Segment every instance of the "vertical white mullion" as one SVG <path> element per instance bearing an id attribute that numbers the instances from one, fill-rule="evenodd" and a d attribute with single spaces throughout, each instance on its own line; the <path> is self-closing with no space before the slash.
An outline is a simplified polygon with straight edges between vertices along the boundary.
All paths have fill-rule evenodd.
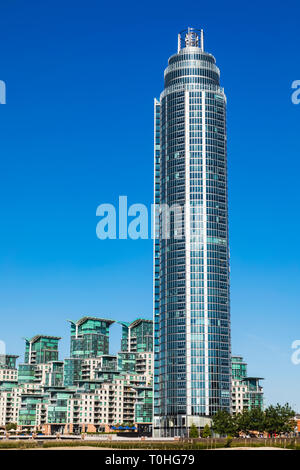
<path id="1" fill-rule="evenodd" d="M 155 314 L 155 265 L 156 243 L 156 177 L 156 123 L 157 125 L 156 118 L 156 111 L 157 101 L 158 100 L 154 99 L 154 167 L 153 165 L 154 173 L 154 184 L 153 201 L 154 209 L 152 217 L 153 217 L 152 221 L 153 225 L 153 279 L 153 325 L 154 329 L 153 340 L 153 361 L 155 356 L 155 330 L 156 332 L 155 325 L 156 321 Z M 154 416 L 154 391 L 153 393 L 153 418 Z M 153 378 L 153 388 L 154 386 L 154 376 Z"/>
<path id="2" fill-rule="evenodd" d="M 128 332 L 128 340 L 127 338 L 128 344 L 128 351 L 131 352 L 131 328 L 129 325 Z"/>
<path id="3" fill-rule="evenodd" d="M 158 364 L 156 363 L 155 358 L 156 353 L 155 340 L 160 338 L 156 338 L 157 331 L 156 324 L 160 320 L 156 318 L 155 310 L 156 298 L 155 290 L 156 282 L 156 265 L 155 260 L 156 258 L 157 234 L 156 199 L 156 186 L 157 180 L 156 167 L 157 169 L 156 160 L 156 141 L 157 133 L 156 129 L 157 123 L 157 118 L 156 114 L 158 103 L 159 103 L 157 99 L 154 99 L 154 168 L 154 186 L 153 199 L 154 209 L 152 217 L 153 227 L 154 231 L 153 238 L 153 332 L 154 330 L 153 339 L 153 392 L 152 415 L 153 419 L 152 428 L 152 436 L 154 436 L 156 422 L 155 407 L 155 402 L 156 398 L 160 402 L 160 373 L 159 360 L 160 350 L 158 353 Z M 156 378 L 158 382 L 158 388 L 155 394 L 155 382 Z M 159 375 L 155 378 L 155 373 Z M 156 393 L 159 395 L 157 397 Z"/>
<path id="4" fill-rule="evenodd" d="M 186 197 L 185 202 L 185 240 L 186 262 L 186 337 L 186 406 L 187 416 L 191 416 L 191 294 L 191 283 L 190 276 L 191 278 L 190 257 L 190 237 L 191 233 L 190 216 L 190 137 L 189 120 L 190 122 L 189 113 L 189 91 L 185 91 L 185 193 Z"/>
<path id="5" fill-rule="evenodd" d="M 203 191 L 203 258 L 204 292 L 204 339 L 205 361 L 205 414 L 209 416 L 209 376 L 208 353 L 208 293 L 207 270 L 207 200 L 207 192 L 206 169 L 206 121 L 205 123 L 206 116 L 205 91 L 202 91 L 201 99 L 202 109 L 202 169 Z"/>
<path id="6" fill-rule="evenodd" d="M 164 285 L 165 303 L 164 301 L 165 320 L 164 343 L 165 351 L 164 355 L 165 359 L 164 369 L 165 373 L 165 378 L 168 374 L 168 347 L 167 343 L 168 331 L 168 291 L 167 287 L 168 283 L 168 275 L 167 277 L 168 268 L 167 251 L 165 248 L 164 257 L 164 264 L 165 268 L 164 273 Z M 166 158 L 168 150 L 168 138 L 167 125 L 165 128 L 165 157 L 164 161 L 165 169 L 165 175 L 168 176 L 167 165 L 167 160 Z M 168 403 L 167 388 L 165 385 L 164 390 L 164 400 L 165 416 L 168 416 Z M 165 124 L 168 124 L 167 120 L 168 112 L 168 97 L 166 97 L 165 102 Z M 165 194 L 167 194 L 167 179 L 166 177 L 164 182 L 165 188 Z M 161 228 L 162 232 L 162 236 L 164 236 L 162 228 Z M 169 420 L 166 424 L 169 426 Z M 161 199 L 159 203 L 162 203 Z M 163 220 L 162 222 L 162 226 L 163 228 Z M 166 249 L 166 242 L 165 247 Z M 160 176 L 161 179 L 161 173 Z"/>

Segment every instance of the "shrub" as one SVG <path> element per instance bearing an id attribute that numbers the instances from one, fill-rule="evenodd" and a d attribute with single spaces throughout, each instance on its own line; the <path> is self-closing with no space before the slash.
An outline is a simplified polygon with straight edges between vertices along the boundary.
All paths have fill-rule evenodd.
<path id="1" fill-rule="evenodd" d="M 3 441 L 1 442 L 0 443 L 0 449 L 19 449 L 36 448 L 38 444 L 36 443 L 38 442 L 28 441 Z"/>
<path id="2" fill-rule="evenodd" d="M 225 446 L 226 448 L 231 447 L 231 445 L 233 441 L 233 440 L 232 436 L 227 436 L 226 443 L 225 441 Z"/>
<path id="3" fill-rule="evenodd" d="M 192 423 L 192 424 L 189 431 L 189 437 L 192 438 L 198 438 L 199 436 L 199 434 L 198 429 L 194 423 Z"/>
<path id="4" fill-rule="evenodd" d="M 212 433 L 211 432 L 210 426 L 207 424 L 206 424 L 201 434 L 201 437 L 206 438 L 207 438 L 211 437 Z"/>

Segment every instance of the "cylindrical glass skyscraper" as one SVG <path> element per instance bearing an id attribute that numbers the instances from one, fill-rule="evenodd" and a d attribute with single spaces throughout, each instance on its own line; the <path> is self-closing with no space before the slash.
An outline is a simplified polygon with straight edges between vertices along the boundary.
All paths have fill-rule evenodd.
<path id="1" fill-rule="evenodd" d="M 170 57 L 164 75 L 165 85 L 159 101 L 155 99 L 155 134 L 154 163 L 155 167 L 154 196 L 158 216 L 156 217 L 158 237 L 154 240 L 154 320 L 155 326 L 154 435 L 160 436 L 187 435 L 192 422 L 201 428 L 218 409 L 230 410 L 231 369 L 229 285 L 229 261 L 227 193 L 226 104 L 226 97 L 220 85 L 220 73 L 213 56 L 203 50 L 203 32 L 190 28 L 178 35 L 178 53 Z M 164 229 L 165 210 L 161 207 L 169 207 L 167 234 Z M 179 206 L 185 214 L 181 220 Z"/>

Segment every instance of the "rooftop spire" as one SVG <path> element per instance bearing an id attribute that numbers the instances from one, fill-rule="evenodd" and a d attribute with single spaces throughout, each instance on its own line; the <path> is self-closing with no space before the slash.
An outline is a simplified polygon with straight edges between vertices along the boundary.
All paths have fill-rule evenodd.
<path id="1" fill-rule="evenodd" d="M 178 53 L 182 48 L 193 47 L 197 47 L 201 49 L 202 52 L 204 49 L 204 37 L 203 30 L 193 29 L 195 28 L 187 27 L 189 28 L 182 31 L 178 34 Z"/>

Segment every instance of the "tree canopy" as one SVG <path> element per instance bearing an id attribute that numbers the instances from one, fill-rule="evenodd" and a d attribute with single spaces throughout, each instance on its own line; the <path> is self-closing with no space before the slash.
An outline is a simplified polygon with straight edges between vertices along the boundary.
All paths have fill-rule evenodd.
<path id="1" fill-rule="evenodd" d="M 236 426 L 236 422 L 234 418 L 228 411 L 224 410 L 220 410 L 215 415 L 214 414 L 212 427 L 213 431 L 221 436 L 232 435 L 236 435 L 237 431 Z"/>
<path id="2" fill-rule="evenodd" d="M 190 438 L 198 438 L 199 436 L 199 434 L 198 429 L 194 423 L 193 422 L 190 428 L 189 435 Z"/>
<path id="3" fill-rule="evenodd" d="M 7 423 L 5 426 L 6 431 L 16 430 L 17 428 L 17 424 L 15 423 L 10 422 L 12 423 Z"/>
<path id="4" fill-rule="evenodd" d="M 235 436 L 242 432 L 246 434 L 252 431 L 265 432 L 272 435 L 274 434 L 289 433 L 293 431 L 295 427 L 295 423 L 294 419 L 295 413 L 287 402 L 284 406 L 278 404 L 275 406 L 271 405 L 264 411 L 258 408 L 254 408 L 250 410 L 244 409 L 243 412 L 232 415 L 228 412 L 224 410 L 221 410 L 216 413 L 213 418 L 212 427 L 213 431 L 221 436 L 231 435 Z"/>
<path id="5" fill-rule="evenodd" d="M 210 436 L 212 435 L 210 427 L 207 423 L 201 433 L 201 437 L 206 438 L 212 437 Z"/>

